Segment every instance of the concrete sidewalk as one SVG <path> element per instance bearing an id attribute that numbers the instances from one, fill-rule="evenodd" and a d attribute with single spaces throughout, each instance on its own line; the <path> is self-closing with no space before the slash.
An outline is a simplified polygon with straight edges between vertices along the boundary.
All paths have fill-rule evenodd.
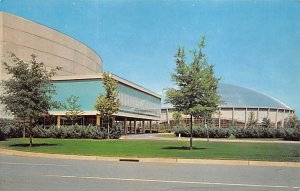
<path id="1" fill-rule="evenodd" d="M 221 160 L 199 159 L 191 159 L 169 158 L 152 158 L 118 157 L 93 156 L 70 155 L 42 153 L 28 152 L 19 151 L 4 149 L 0 149 L 0 154 L 10 155 L 14 156 L 31 157 L 48 158 L 63 159 L 86 160 L 112 161 L 118 162 L 116 161 L 138 162 L 161 163 L 170 163 L 187 164 L 210 165 L 221 165 L 244 166 L 269 166 L 296 167 L 300 168 L 300 162 L 279 162 L 259 161 L 237 160 Z"/>

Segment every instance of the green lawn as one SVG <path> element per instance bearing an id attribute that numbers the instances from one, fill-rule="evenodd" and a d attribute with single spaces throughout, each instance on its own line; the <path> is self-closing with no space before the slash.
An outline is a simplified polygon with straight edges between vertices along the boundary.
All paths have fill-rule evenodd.
<path id="1" fill-rule="evenodd" d="M 188 145 L 188 142 L 176 141 L 125 140 L 105 140 L 73 139 L 40 139 L 36 138 L 33 139 L 34 145 L 32 148 L 28 147 L 28 139 L 9 139 L 8 141 L 0 142 L 0 147 L 3 148 L 25 151 L 49 153 L 71 154 L 82 155 L 112 156 L 135 157 L 160 157 L 183 158 L 215 159 L 227 159 L 250 160 L 283 161 L 289 161 L 300 162 L 300 144 L 249 143 L 231 143 L 209 142 L 205 142 L 195 141 L 194 144 L 195 149 L 191 151 L 183 148 Z"/>
<path id="2" fill-rule="evenodd" d="M 221 140 L 244 140 L 249 141 L 247 140 L 254 141 L 286 141 L 282 138 L 242 138 L 238 139 L 238 138 L 233 139 L 223 138 L 216 138 L 214 139 Z M 156 137 L 165 138 L 179 138 L 174 134 L 160 134 L 156 135 Z M 194 140 L 196 140 L 199 138 L 194 138 Z M 188 137 L 181 137 L 184 138 L 190 138 Z M 205 139 L 207 138 L 203 138 L 201 139 Z M 213 139 L 215 138 L 211 138 L 209 139 Z"/>

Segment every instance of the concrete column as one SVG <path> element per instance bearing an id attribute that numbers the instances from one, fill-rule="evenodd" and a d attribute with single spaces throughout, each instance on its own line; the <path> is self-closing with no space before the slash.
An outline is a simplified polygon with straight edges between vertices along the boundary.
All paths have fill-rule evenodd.
<path id="1" fill-rule="evenodd" d="M 257 108 L 257 123 L 259 123 L 259 114 L 260 108 Z"/>
<path id="2" fill-rule="evenodd" d="M 60 128 L 61 124 L 61 116 L 59 114 L 57 117 L 57 128 Z"/>
<path id="3" fill-rule="evenodd" d="M 150 119 L 149 123 L 150 129 L 150 133 L 152 133 L 152 121 Z"/>
<path id="4" fill-rule="evenodd" d="M 275 126 L 277 129 L 278 117 L 278 109 L 276 111 L 275 122 Z"/>
<path id="5" fill-rule="evenodd" d="M 217 127 L 221 128 L 221 108 L 219 108 L 218 111 L 219 112 L 218 115 L 218 124 L 219 126 Z"/>
<path id="6" fill-rule="evenodd" d="M 268 108 L 267 115 L 268 120 L 269 118 L 270 108 Z"/>
<path id="7" fill-rule="evenodd" d="M 170 125 L 169 115 L 169 111 L 167 107 L 166 112 L 166 114 L 167 124 L 168 129 Z"/>
<path id="8" fill-rule="evenodd" d="M 235 108 L 233 106 L 232 109 L 232 125 L 235 125 L 234 120 L 234 112 Z"/>
<path id="9" fill-rule="evenodd" d="M 156 121 L 157 133 L 159 130 L 158 121 Z"/>
<path id="10" fill-rule="evenodd" d="M 96 115 L 96 126 L 100 126 L 100 115 Z"/>
<path id="11" fill-rule="evenodd" d="M 144 135 L 145 131 L 145 121 L 143 119 L 142 124 L 142 132 Z"/>
<path id="12" fill-rule="evenodd" d="M 130 120 L 129 124 L 130 130 L 129 134 L 133 133 L 132 132 L 132 121 Z"/>
<path id="13" fill-rule="evenodd" d="M 244 128 L 248 127 L 247 126 L 247 112 L 248 108 L 246 106 L 245 111 L 245 119 L 244 123 L 245 121 Z"/>
<path id="14" fill-rule="evenodd" d="M 127 132 L 127 118 L 125 116 L 124 121 L 123 127 L 124 129 L 124 133 L 126 136 Z"/>
<path id="15" fill-rule="evenodd" d="M 286 110 L 283 110 L 283 115 L 281 127 L 283 128 L 284 126 L 284 122 Z"/>
<path id="16" fill-rule="evenodd" d="M 134 119 L 134 134 L 136 134 L 136 119 Z"/>

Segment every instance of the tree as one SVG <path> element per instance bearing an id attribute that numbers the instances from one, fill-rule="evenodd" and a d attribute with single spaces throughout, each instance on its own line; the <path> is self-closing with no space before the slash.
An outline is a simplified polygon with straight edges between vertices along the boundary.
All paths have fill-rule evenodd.
<path id="1" fill-rule="evenodd" d="M 248 127 L 255 127 L 257 123 L 257 120 L 255 119 L 255 115 L 253 111 L 251 111 L 248 116 Z"/>
<path id="2" fill-rule="evenodd" d="M 173 113 L 173 118 L 176 126 L 177 125 L 181 125 L 182 117 L 182 116 L 181 112 L 176 111 L 174 112 Z"/>
<path id="3" fill-rule="evenodd" d="M 261 127 L 266 128 L 271 128 L 273 126 L 270 119 L 265 117 L 265 118 L 262 119 Z"/>
<path id="4" fill-rule="evenodd" d="M 290 128 L 300 128 L 300 123 L 296 115 L 294 114 L 293 114 L 289 116 L 285 123 L 285 127 Z"/>
<path id="5" fill-rule="evenodd" d="M 55 93 L 55 88 L 50 82 L 50 78 L 55 75 L 56 71 L 60 69 L 59 67 L 55 68 L 48 72 L 45 66 L 42 62 L 36 62 L 36 55 L 31 55 L 31 60 L 28 62 L 22 60 L 18 58 L 15 54 L 11 53 L 10 56 L 12 63 L 10 66 L 8 63 L 4 62 L 4 66 L 11 78 L 3 81 L 2 84 L 4 89 L 4 93 L 0 98 L 1 103 L 4 104 L 6 109 L 11 112 L 16 119 L 26 127 L 28 124 L 29 130 L 30 146 L 32 146 L 32 132 L 33 124 L 36 120 L 44 115 L 52 108 L 58 105 L 56 102 L 51 102 L 51 95 Z"/>
<path id="6" fill-rule="evenodd" d="M 110 130 L 109 121 L 111 118 L 113 114 L 118 112 L 121 104 L 118 98 L 117 83 L 117 81 L 112 78 L 111 74 L 107 73 L 103 73 L 103 81 L 104 87 L 106 91 L 106 94 L 100 94 L 97 99 L 95 105 L 94 103 L 94 108 L 98 111 L 99 111 L 101 117 L 108 121 L 107 125 L 108 137 L 109 139 Z"/>
<path id="7" fill-rule="evenodd" d="M 78 101 L 79 97 L 77 96 L 72 95 L 66 99 L 66 104 L 63 105 L 63 108 L 66 109 L 67 112 L 66 113 L 67 118 L 71 119 L 72 125 L 74 125 L 74 119 L 75 121 L 78 117 L 80 115 L 84 113 L 80 108 L 81 108 L 81 105 L 78 104 Z"/>
<path id="8" fill-rule="evenodd" d="M 175 56 L 176 67 L 175 72 L 172 76 L 172 81 L 175 81 L 176 88 L 171 88 L 167 89 L 166 96 L 167 97 L 166 102 L 172 104 L 176 109 L 178 111 L 190 116 L 190 149 L 192 149 L 193 125 L 192 118 L 202 116 L 205 120 L 205 126 L 207 123 L 207 119 L 211 118 L 212 113 L 216 111 L 217 107 L 220 102 L 220 97 L 217 92 L 218 83 L 219 79 L 214 76 L 214 69 L 213 65 L 208 65 L 206 55 L 201 51 L 205 46 L 205 40 L 203 36 L 198 44 L 198 50 L 189 51 L 193 55 L 193 59 L 191 63 L 187 64 L 185 52 L 184 47 L 179 47 L 177 52 Z"/>

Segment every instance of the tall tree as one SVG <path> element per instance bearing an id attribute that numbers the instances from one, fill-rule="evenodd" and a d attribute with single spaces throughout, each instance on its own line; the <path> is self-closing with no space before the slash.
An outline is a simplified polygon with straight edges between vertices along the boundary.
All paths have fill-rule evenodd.
<path id="1" fill-rule="evenodd" d="M 31 60 L 28 62 L 22 60 L 18 58 L 15 54 L 11 53 L 10 58 L 12 62 L 11 64 L 4 62 L 4 66 L 11 78 L 3 81 L 2 84 L 4 89 L 4 93 L 0 98 L 1 103 L 4 104 L 6 109 L 11 112 L 16 119 L 21 122 L 25 128 L 28 124 L 29 129 L 30 145 L 32 147 L 32 133 L 33 123 L 39 118 L 46 114 L 52 107 L 56 107 L 58 104 L 54 102 L 51 102 L 51 95 L 55 93 L 55 88 L 50 82 L 50 78 L 55 75 L 56 71 L 60 69 L 59 67 L 55 68 L 48 72 L 45 66 L 42 62 L 36 62 L 36 55 L 31 55 Z"/>
<path id="2" fill-rule="evenodd" d="M 97 99 L 95 105 L 94 103 L 94 108 L 98 111 L 99 111 L 101 117 L 105 119 L 108 123 L 107 122 L 108 139 L 109 137 L 110 131 L 109 120 L 111 119 L 112 115 L 118 112 L 121 105 L 118 96 L 117 86 L 118 87 L 117 81 L 113 79 L 110 73 L 103 73 L 103 81 L 104 87 L 106 91 L 106 94 L 100 94 Z"/>
<path id="3" fill-rule="evenodd" d="M 85 112 L 81 111 L 81 106 L 82 105 L 78 104 L 78 101 L 79 97 L 77 96 L 72 95 L 66 99 L 66 103 L 63 106 L 64 110 L 65 108 L 67 112 L 66 113 L 67 119 L 68 117 L 71 121 L 72 125 L 74 125 L 74 119 L 75 121 L 78 117 L 80 115 L 84 113 Z"/>
<path id="4" fill-rule="evenodd" d="M 255 127 L 257 124 L 257 120 L 255 119 L 255 115 L 253 111 L 251 111 L 248 116 L 248 127 Z"/>
<path id="5" fill-rule="evenodd" d="M 177 111 L 181 111 L 182 113 L 190 116 L 190 149 L 192 149 L 193 129 L 193 117 L 197 117 L 202 116 L 205 120 L 205 126 L 207 123 L 207 119 L 211 118 L 212 113 L 215 112 L 220 102 L 220 97 L 217 92 L 218 83 L 219 79 L 214 76 L 214 69 L 213 65 L 208 65 L 206 56 L 202 51 L 205 46 L 205 40 L 203 36 L 198 44 L 198 49 L 189 52 L 192 54 L 193 58 L 191 63 L 187 64 L 185 52 L 184 47 L 179 47 L 177 52 L 175 56 L 176 66 L 175 72 L 172 76 L 172 80 L 175 82 L 176 88 L 169 88 L 166 93 L 167 98 L 166 102 L 171 104 L 175 107 Z"/>

